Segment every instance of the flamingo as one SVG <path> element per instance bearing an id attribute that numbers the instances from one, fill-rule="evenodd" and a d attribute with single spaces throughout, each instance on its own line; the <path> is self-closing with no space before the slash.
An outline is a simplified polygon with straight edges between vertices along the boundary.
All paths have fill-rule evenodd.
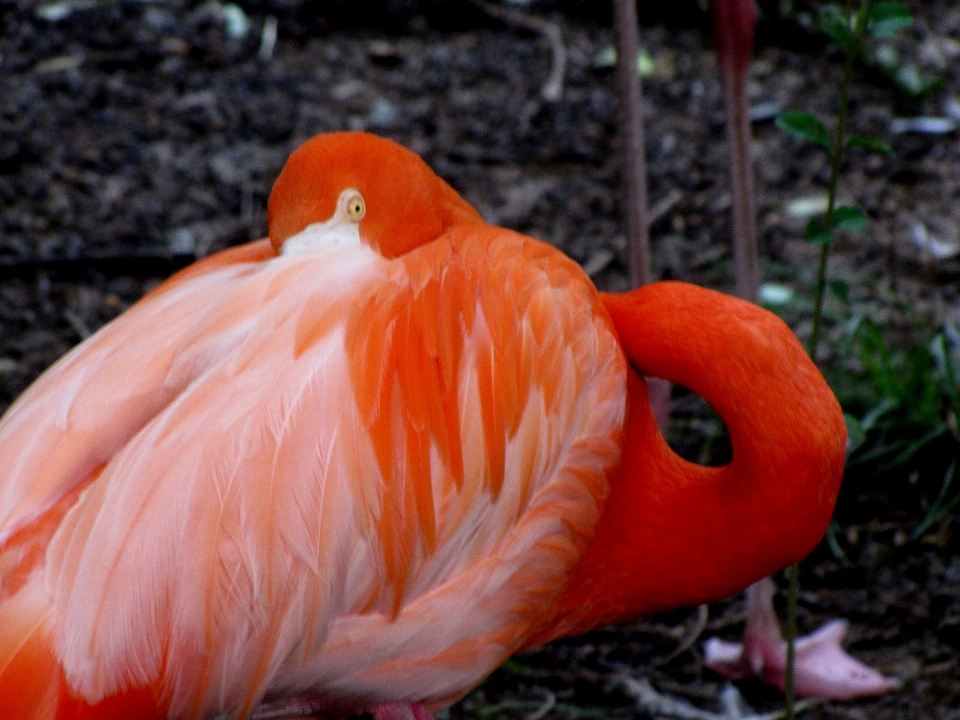
<path id="1" fill-rule="evenodd" d="M 0 423 L 0 717 L 28 720 L 251 717 L 265 707 L 341 717 L 366 710 L 380 720 L 422 720 L 460 698 L 516 651 L 658 610 L 719 599 L 804 556 L 818 542 L 831 516 L 844 462 L 845 427 L 837 400 L 788 327 L 772 314 L 741 300 L 678 282 L 656 283 L 626 294 L 599 294 L 579 267 L 558 250 L 524 235 L 490 226 L 415 154 L 386 139 L 363 133 L 333 133 L 309 139 L 290 156 L 268 199 L 269 238 L 215 254 L 181 271 L 57 362 L 16 401 Z M 704 468 L 676 457 L 658 431 L 641 374 L 667 378 L 702 394 L 727 421 L 734 459 L 723 468 Z"/>

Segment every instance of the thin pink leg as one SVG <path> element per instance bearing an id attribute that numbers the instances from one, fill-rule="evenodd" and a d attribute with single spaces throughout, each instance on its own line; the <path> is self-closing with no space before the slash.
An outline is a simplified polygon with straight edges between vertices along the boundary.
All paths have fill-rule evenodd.
<path id="1" fill-rule="evenodd" d="M 375 706 L 369 709 L 375 720 L 434 720 L 432 714 L 426 709 L 422 703 L 386 703 Z"/>
<path id="2" fill-rule="evenodd" d="M 661 378 L 649 377 L 645 377 L 651 406 L 660 433 L 665 436 L 669 427 L 671 411 L 671 392 L 672 384 L 668 381 Z"/>

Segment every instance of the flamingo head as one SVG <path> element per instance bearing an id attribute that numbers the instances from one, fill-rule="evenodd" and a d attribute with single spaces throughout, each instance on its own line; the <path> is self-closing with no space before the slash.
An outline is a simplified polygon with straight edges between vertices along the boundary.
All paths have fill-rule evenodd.
<path id="1" fill-rule="evenodd" d="M 395 142 L 364 132 L 339 132 L 316 136 L 302 144 L 289 158 L 273 187 L 268 204 L 268 224 L 271 243 L 279 253 L 320 244 L 348 245 L 363 243 L 389 258 L 394 258 L 435 239 L 451 226 L 484 222 L 475 210 L 429 168 L 420 157 Z"/>

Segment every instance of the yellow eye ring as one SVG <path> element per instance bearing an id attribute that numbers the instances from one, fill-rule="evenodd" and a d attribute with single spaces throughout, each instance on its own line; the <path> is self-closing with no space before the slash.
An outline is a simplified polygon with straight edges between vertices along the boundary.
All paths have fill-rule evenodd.
<path id="1" fill-rule="evenodd" d="M 362 196 L 358 194 L 349 198 L 346 204 L 346 211 L 349 217 L 355 221 L 359 221 L 364 217 L 366 210 L 365 202 Z"/>

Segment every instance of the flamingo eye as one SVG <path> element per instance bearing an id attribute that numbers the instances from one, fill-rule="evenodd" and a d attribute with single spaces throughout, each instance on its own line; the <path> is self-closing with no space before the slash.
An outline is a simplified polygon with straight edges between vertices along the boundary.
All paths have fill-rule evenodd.
<path id="1" fill-rule="evenodd" d="M 362 196 L 357 194 L 349 198 L 346 204 L 346 210 L 349 217 L 355 221 L 359 221 L 364 217 L 366 209 L 364 200 Z"/>

